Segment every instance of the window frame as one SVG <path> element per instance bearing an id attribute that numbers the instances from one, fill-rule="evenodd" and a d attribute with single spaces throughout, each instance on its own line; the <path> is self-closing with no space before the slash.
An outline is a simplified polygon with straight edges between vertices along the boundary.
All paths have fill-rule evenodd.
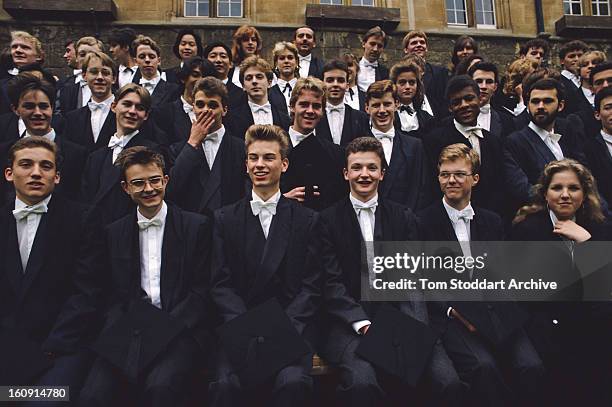
<path id="1" fill-rule="evenodd" d="M 485 1 L 491 1 L 492 10 L 491 10 L 493 18 L 493 24 L 479 24 L 475 21 L 477 21 L 477 15 L 478 11 L 476 5 L 478 0 L 474 0 L 474 25 L 476 28 L 489 29 L 497 29 L 497 19 L 496 0 L 479 0 L 483 3 L 483 7 Z M 484 10 L 480 10 L 482 11 L 484 17 L 484 13 L 490 13 Z"/>
<path id="2" fill-rule="evenodd" d="M 187 18 L 194 18 L 201 19 L 199 18 L 222 19 L 244 19 L 246 15 L 246 0 L 239 0 L 240 4 L 241 15 L 237 16 L 220 16 L 219 9 L 220 4 L 222 0 L 208 0 L 208 15 L 187 15 L 187 2 L 196 3 L 196 11 L 199 12 L 199 2 L 203 0 L 183 0 L 181 3 L 182 9 L 180 13 L 182 17 Z M 232 0 L 225 0 L 229 5 L 228 9 L 231 14 L 231 4 L 239 2 Z"/>
<path id="3" fill-rule="evenodd" d="M 590 8 L 592 16 L 599 16 L 603 17 L 610 16 L 612 15 L 611 11 L 611 7 L 610 0 L 590 0 L 591 7 Z M 607 5 L 608 10 L 608 14 L 599 14 L 599 9 L 602 4 L 603 6 L 603 4 Z M 597 14 L 596 15 L 595 10 L 597 10 Z"/>
<path id="4" fill-rule="evenodd" d="M 580 16 L 585 15 L 584 10 L 585 10 L 582 3 L 583 3 L 582 0 L 562 0 L 563 11 L 563 15 L 565 15 Z M 577 4 L 580 6 L 580 13 L 577 14 L 573 13 L 572 6 L 572 5 Z M 565 12 L 565 7 L 567 3 L 569 6 L 570 13 L 569 14 Z"/>
<path id="5" fill-rule="evenodd" d="M 447 26 L 458 27 L 469 27 L 469 12 L 468 7 L 467 0 L 459 0 L 463 2 L 463 10 L 455 8 L 451 9 L 446 8 L 446 0 L 445 3 L 445 13 L 447 21 Z M 453 12 L 455 17 L 455 21 L 457 20 L 457 16 L 458 12 L 463 11 L 464 18 L 466 23 L 462 23 L 454 22 L 452 23 L 448 21 L 448 14 L 449 10 Z M 456 6 L 456 0 L 452 0 L 453 2 L 453 6 Z"/>
<path id="6" fill-rule="evenodd" d="M 377 7 L 378 5 L 379 0 L 371 0 L 373 5 L 353 4 L 353 0 L 329 0 L 329 2 L 323 2 L 319 0 L 319 4 L 323 5 L 344 6 L 365 7 Z M 333 3 L 333 1 L 339 1 L 339 4 Z"/>
<path id="7" fill-rule="evenodd" d="M 491 0 L 493 20 L 493 24 L 478 24 L 476 16 L 477 12 L 476 7 L 476 0 L 460 0 L 463 2 L 464 10 L 463 10 L 466 23 L 455 23 L 449 22 L 448 15 L 448 11 L 452 10 L 456 12 L 461 12 L 461 9 L 446 9 L 446 0 L 444 3 L 444 13 L 446 17 L 446 25 L 450 28 L 465 28 L 483 30 L 494 30 L 499 29 L 503 24 L 499 22 L 505 19 L 498 14 L 503 10 L 504 0 Z M 456 0 L 452 0 L 454 5 Z M 484 8 L 481 12 L 485 13 Z"/>

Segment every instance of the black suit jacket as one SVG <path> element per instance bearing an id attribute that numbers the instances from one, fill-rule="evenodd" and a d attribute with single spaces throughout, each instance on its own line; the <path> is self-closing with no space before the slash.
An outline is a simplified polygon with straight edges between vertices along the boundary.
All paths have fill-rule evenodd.
<path id="1" fill-rule="evenodd" d="M 612 156 L 610 153 L 606 143 L 600 133 L 586 139 L 584 145 L 586 157 L 591 171 L 597 182 L 598 191 L 608 203 L 612 203 Z"/>
<path id="2" fill-rule="evenodd" d="M 345 104 L 345 108 L 344 119 L 340 143 L 343 148 L 355 138 L 369 135 L 369 119 L 368 115 L 361 111 L 356 110 Z M 333 140 L 328 120 L 326 115 L 324 115 L 317 126 L 316 131 L 317 137 L 324 138 L 328 141 L 333 142 Z"/>
<path id="3" fill-rule="evenodd" d="M 101 293 L 101 278 L 104 274 L 103 263 L 104 257 L 99 225 L 95 216 L 88 216 L 86 207 L 71 201 L 62 199 L 58 194 L 53 194 L 48 206 L 48 212 L 42 215 L 25 272 L 23 272 L 17 237 L 16 221 L 12 213 L 14 202 L 4 207 L 0 214 L 0 308 L 0 330 L 20 330 L 40 345 L 43 351 L 58 353 L 71 353 L 77 351 L 95 332 L 95 316 Z"/>
<path id="4" fill-rule="evenodd" d="M 106 225 L 126 215 L 135 207 L 129 196 L 122 189 L 120 184 L 121 178 L 120 168 L 112 164 L 112 150 L 109 148 L 103 148 L 93 152 L 88 158 L 82 175 L 81 200 L 100 209 L 101 224 Z M 135 146 L 144 146 L 158 150 L 158 145 L 147 139 L 140 132 L 131 139 L 125 148 L 129 148 Z"/>
<path id="5" fill-rule="evenodd" d="M 187 115 L 183 109 L 183 103 L 180 99 L 157 106 L 151 114 L 154 122 L 168 137 L 168 141 L 172 144 L 178 142 L 186 141 L 189 137 L 192 124 L 188 114 Z"/>
<path id="6" fill-rule="evenodd" d="M 234 108 L 226 117 L 223 123 L 226 123 L 226 127 L 230 129 L 232 135 L 241 139 L 244 139 L 245 134 L 249 127 L 254 124 L 253 115 L 247 102 Z M 271 104 L 273 123 L 286 131 L 288 131 L 291 122 L 288 116 L 275 106 Z"/>
<path id="7" fill-rule="evenodd" d="M 343 177 L 344 154 L 341 148 L 333 143 L 313 134 L 309 136 L 291 149 L 289 156 L 289 167 L 281 178 L 281 189 L 284 194 L 297 187 L 304 187 L 308 189 L 318 185 L 319 197 L 307 198 L 304 205 L 312 209 L 320 210 L 328 207 L 345 196 L 348 191 L 348 186 Z"/>
<path id="8" fill-rule="evenodd" d="M 12 113 L 11 107 L 11 103 L 9 99 L 7 90 L 8 86 L 8 81 L 14 77 L 7 73 L 8 77 L 0 79 L 0 114 Z"/>
<path id="9" fill-rule="evenodd" d="M 499 175 L 504 173 L 503 158 L 504 158 L 503 151 L 502 140 L 483 129 L 483 138 L 479 139 L 481 154 L 480 180 L 473 190 L 472 199 L 475 205 L 494 211 L 501 214 L 503 212 L 505 191 L 503 181 Z M 429 158 L 435 166 L 434 172 L 437 178 L 437 164 L 439 156 L 444 147 L 456 143 L 462 143 L 471 147 L 471 143 L 454 126 L 453 118 L 449 117 L 438 127 L 432 130 L 425 140 L 425 146 L 427 150 Z"/>
<path id="10" fill-rule="evenodd" d="M 308 76 L 312 76 L 318 78 L 322 80 L 323 78 L 323 68 L 325 64 L 325 62 L 322 58 L 320 59 L 313 55 L 311 58 L 311 62 L 310 63 L 308 72 Z"/>
<path id="11" fill-rule="evenodd" d="M 195 149 L 186 142 L 180 142 L 172 146 L 171 152 L 175 158 L 174 166 L 170 172 L 170 179 L 167 190 L 167 198 L 185 210 L 201 213 L 210 213 L 219 208 L 235 202 L 242 198 L 245 193 L 247 182 L 245 174 L 245 149 L 244 142 L 230 134 L 227 130 L 223 138 L 211 171 L 201 148 Z"/>
<path id="12" fill-rule="evenodd" d="M 15 113 L 11 112 L 0 115 L 0 143 L 7 141 L 16 141 L 23 135 L 19 133 L 19 128 L 18 124 L 19 118 Z M 63 134 L 66 126 L 65 120 L 61 115 L 53 114 L 51 121 L 51 125 L 56 131 Z"/>
<path id="13" fill-rule="evenodd" d="M 181 69 L 181 65 L 178 65 L 173 67 L 165 69 L 164 71 L 166 74 L 166 78 L 167 82 L 174 84 L 176 84 L 180 87 L 182 87 L 182 83 L 178 78 L 178 73 Z"/>
<path id="14" fill-rule="evenodd" d="M 575 130 L 581 132 L 584 136 L 584 138 L 591 138 L 595 136 L 600 133 L 601 127 L 601 122 L 595 118 L 593 112 L 593 108 L 589 111 L 585 110 L 580 110 L 572 114 L 570 114 L 565 118 L 568 122 L 574 125 Z"/>
<path id="15" fill-rule="evenodd" d="M 212 322 L 212 311 L 208 295 L 208 289 L 211 245 L 212 223 L 210 218 L 185 211 L 169 203 L 164 229 L 161 258 L 160 287 L 161 309 L 179 321 L 198 339 L 204 339 L 204 326 L 206 322 Z M 107 280 L 106 326 L 110 325 L 125 312 L 130 301 L 142 298 L 139 234 L 135 207 L 129 214 L 108 225 L 105 229 L 106 255 L 107 259 L 105 276 Z"/>
<path id="16" fill-rule="evenodd" d="M 240 105 L 247 103 L 248 99 L 246 92 L 241 88 L 235 85 L 231 80 L 232 75 L 230 75 L 226 85 L 228 91 L 229 101 L 229 108 L 230 110 Z"/>
<path id="17" fill-rule="evenodd" d="M 516 304 L 509 302 L 491 302 L 485 300 L 479 303 L 474 302 L 466 303 L 451 301 L 438 301 L 428 303 L 431 322 L 438 330 L 444 331 L 449 320 L 447 313 L 448 306 L 455 307 L 461 313 L 462 309 L 467 307 L 470 313 L 478 322 L 472 321 L 476 326 L 480 325 L 480 329 L 495 333 L 500 342 L 525 323 L 526 315 Z M 422 211 L 418 213 L 418 226 L 420 238 L 426 241 L 447 242 L 457 242 L 457 238 L 451 221 L 440 199 Z M 474 217 L 470 222 L 470 241 L 474 242 L 481 241 L 502 241 L 504 237 L 501 218 L 497 214 L 474 206 Z M 497 324 L 492 318 L 494 313 L 502 325 Z M 470 279 L 467 275 L 462 278 Z M 472 253 L 473 257 L 478 254 Z"/>
<path id="18" fill-rule="evenodd" d="M 419 108 L 416 108 L 416 113 L 419 124 L 419 128 L 417 130 L 413 130 L 409 132 L 403 132 L 410 136 L 418 138 L 422 140 L 427 136 L 429 132 L 435 125 L 435 121 L 433 117 L 427 112 Z M 399 116 L 399 111 L 396 111 L 394 118 L 394 128 L 401 130 L 401 120 Z"/>
<path id="19" fill-rule="evenodd" d="M 271 298 L 276 298 L 284 309 L 299 333 L 312 342 L 313 326 L 313 317 L 318 307 L 320 292 L 319 280 L 320 276 L 319 252 L 317 231 L 318 215 L 314 212 L 293 201 L 281 196 L 266 240 L 258 217 L 253 216 L 250 204 L 251 196 L 216 211 L 213 242 L 212 281 L 211 295 L 216 305 L 222 322 L 226 322 Z"/>
<path id="20" fill-rule="evenodd" d="M 491 112 L 490 133 L 496 136 L 502 140 L 515 130 L 514 123 L 514 116 L 512 116 L 508 113 L 491 108 Z"/>
<path id="21" fill-rule="evenodd" d="M 90 152 L 107 146 L 111 137 L 116 133 L 116 115 L 110 110 L 101 128 L 98 139 L 94 142 L 93 131 L 91 125 L 91 112 L 88 105 L 66 114 L 66 127 L 64 135 L 67 139 L 86 148 Z"/>
<path id="22" fill-rule="evenodd" d="M 167 82 L 162 79 L 158 83 L 155 88 L 151 96 L 152 100 L 152 107 L 175 101 L 180 98 L 180 88 L 177 84 L 173 83 Z"/>
<path id="23" fill-rule="evenodd" d="M 426 63 L 425 70 L 423 77 L 423 81 L 427 97 L 431 105 L 434 115 L 437 119 L 441 119 L 449 115 L 448 106 L 445 96 L 446 87 L 448 82 L 449 76 L 448 70 L 445 67 Z"/>
<path id="24" fill-rule="evenodd" d="M 58 95 L 56 103 L 56 108 L 53 110 L 58 114 L 65 115 L 69 112 L 76 110 L 82 106 L 78 106 L 78 100 L 81 87 L 79 83 L 74 83 L 74 81 L 68 81 L 62 88 L 58 89 Z"/>
<path id="25" fill-rule="evenodd" d="M 390 163 L 385 173 L 384 179 L 379 185 L 379 194 L 384 198 L 404 205 L 415 211 L 426 206 L 431 202 L 433 183 L 431 175 L 431 167 L 421 140 L 407 135 L 396 128 Z"/>
<path id="26" fill-rule="evenodd" d="M 276 107 L 280 111 L 281 111 L 288 116 L 289 114 L 285 97 L 277 84 L 268 89 L 268 97 L 271 105 Z"/>
<path id="27" fill-rule="evenodd" d="M 325 307 L 330 323 L 325 349 L 325 357 L 335 363 L 339 361 L 348 342 L 354 339 L 356 334 L 352 327 L 352 323 L 363 320 L 372 320 L 382 303 L 361 301 L 362 271 L 362 258 L 361 254 L 363 239 L 357 216 L 348 197 L 321 212 L 321 231 L 320 235 L 324 276 L 324 287 Z M 405 241 L 418 239 L 415 214 L 406 207 L 384 199 L 380 198 L 375 212 L 374 241 Z M 405 307 L 406 304 L 395 304 L 416 319 L 426 323 L 428 318 L 424 302 L 414 301 L 411 307 Z"/>
<path id="28" fill-rule="evenodd" d="M 560 117 L 566 117 L 570 114 L 574 113 L 580 110 L 581 104 L 580 98 L 582 97 L 582 91 L 569 79 L 562 75 L 560 75 L 560 81 L 563 85 L 565 90 L 565 107 L 559 114 Z"/>

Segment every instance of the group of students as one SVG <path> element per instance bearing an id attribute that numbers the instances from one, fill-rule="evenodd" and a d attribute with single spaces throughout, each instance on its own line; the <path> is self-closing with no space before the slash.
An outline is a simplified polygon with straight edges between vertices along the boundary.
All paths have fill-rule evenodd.
<path id="1" fill-rule="evenodd" d="M 40 66 L 40 42 L 27 33 L 13 32 L 11 50 L 16 75 L 2 83 L 2 105 L 13 111 L 0 116 L 0 155 L 7 163 L 0 189 L 3 208 L 0 214 L 0 356 L 15 367 L 0 377 L 2 384 L 69 385 L 73 402 L 89 406 L 128 402 L 146 405 L 181 405 L 206 386 L 209 405 L 247 405 L 254 401 L 283 406 L 318 402 L 310 372 L 315 351 L 338 370 L 337 400 L 352 406 L 373 406 L 419 399 L 429 405 L 524 405 L 575 400 L 604 404 L 610 396 L 610 303 L 519 304 L 406 301 L 385 303 L 362 301 L 362 242 L 402 241 L 572 241 L 566 260 L 573 262 L 573 244 L 612 238 L 607 216 L 612 186 L 612 63 L 574 55 L 586 52 L 577 41 L 564 45 L 562 62 L 584 87 L 561 83 L 568 75 L 540 66 L 547 45 L 539 40 L 526 43 L 499 91 L 497 66 L 482 60 L 464 64 L 478 50 L 473 39 L 460 37 L 453 53 L 454 77 L 444 68 L 426 63 L 427 36 L 413 31 L 404 37 L 405 58 L 387 70 L 380 60 L 388 37 L 378 26 L 363 35 L 363 59 L 348 55 L 324 63 L 310 53 L 317 43 L 312 27 L 298 27 L 293 41 L 274 45 L 274 68 L 258 55 L 263 41 L 253 26 L 237 29 L 232 49 L 221 42 L 203 46 L 195 31 L 180 32 L 174 50 L 182 66 L 160 72 L 160 50 L 153 40 L 121 28 L 109 40 L 112 58 L 103 53 L 101 41 L 86 36 L 74 44 L 79 72 L 54 86 L 54 78 Z M 17 363 L 26 354 L 31 362 Z"/>

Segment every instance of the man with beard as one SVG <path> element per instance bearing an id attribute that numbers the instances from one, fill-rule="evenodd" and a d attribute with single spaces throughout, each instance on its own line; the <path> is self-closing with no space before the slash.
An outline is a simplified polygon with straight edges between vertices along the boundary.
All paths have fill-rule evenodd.
<path id="1" fill-rule="evenodd" d="M 563 86 L 559 81 L 550 78 L 546 78 L 537 81 L 523 91 L 523 97 L 527 104 L 531 121 L 526 127 L 509 135 L 505 143 L 505 164 L 507 171 L 517 164 L 520 170 L 518 173 L 512 169 L 513 176 L 506 172 L 506 179 L 510 184 L 506 185 L 510 193 L 523 204 L 529 201 L 529 192 L 532 185 L 536 184 L 543 169 L 549 162 L 566 158 L 572 158 L 584 163 L 586 160 L 578 139 L 571 126 L 562 126 L 562 128 L 555 128 L 557 116 L 565 107 L 565 102 Z"/>
<path id="2" fill-rule="evenodd" d="M 376 81 L 388 79 L 389 71 L 387 67 L 382 64 L 379 60 L 383 52 L 387 42 L 387 37 L 385 32 L 378 26 L 376 26 L 367 31 L 363 38 L 362 45 L 364 51 L 363 56 L 359 62 L 359 69 L 357 77 L 357 84 L 360 90 L 366 92 L 369 86 Z"/>
<path id="3" fill-rule="evenodd" d="M 457 143 L 462 143 L 468 145 L 478 153 L 481 162 L 479 187 L 475 190 L 472 199 L 476 205 L 501 214 L 504 198 L 504 183 L 499 181 L 500 174 L 503 174 L 503 155 L 502 140 L 478 124 L 478 120 L 480 113 L 480 90 L 478 84 L 467 75 L 453 77 L 449 82 L 446 91 L 446 98 L 449 102 L 452 116 L 442 121 L 439 127 L 432 130 L 428 136 L 424 138 L 425 146 L 430 162 L 436 163 L 441 152 L 446 146 Z M 437 169 L 432 166 L 433 174 L 437 174 Z"/>
<path id="4" fill-rule="evenodd" d="M 313 76 L 322 79 L 323 71 L 324 61 L 312 55 L 312 51 L 316 46 L 316 38 L 314 30 L 308 26 L 303 26 L 296 29 L 294 36 L 294 43 L 298 49 L 299 57 L 299 77 Z"/>

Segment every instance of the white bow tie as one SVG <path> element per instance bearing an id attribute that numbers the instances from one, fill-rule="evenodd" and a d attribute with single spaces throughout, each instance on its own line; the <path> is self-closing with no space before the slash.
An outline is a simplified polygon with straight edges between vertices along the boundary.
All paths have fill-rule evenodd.
<path id="1" fill-rule="evenodd" d="M 146 80 L 148 79 L 141 78 L 139 82 L 140 85 L 147 87 L 155 87 L 158 81 L 154 79 L 152 80 Z"/>
<path id="2" fill-rule="evenodd" d="M 301 134 L 295 134 L 294 136 L 296 143 L 299 143 L 305 139 L 313 133 L 310 133 L 305 135 Z"/>
<path id="3" fill-rule="evenodd" d="M 219 140 L 219 134 L 216 132 L 214 132 L 209 134 L 204 138 L 203 142 L 215 142 Z"/>
<path id="4" fill-rule="evenodd" d="M 370 62 L 366 60 L 362 62 L 365 67 L 377 68 L 379 64 L 378 61 L 372 62 Z"/>
<path id="5" fill-rule="evenodd" d="M 13 215 L 17 221 L 21 220 L 27 217 L 28 215 L 33 213 L 38 214 L 42 214 L 47 212 L 48 210 L 46 203 L 40 202 L 31 206 L 27 206 L 22 208 L 13 210 Z"/>
<path id="6" fill-rule="evenodd" d="M 108 144 L 108 148 L 114 149 L 115 147 L 119 147 L 124 148 L 127 143 L 127 138 L 126 136 L 120 137 L 122 138 L 115 136 L 117 135 L 113 135 L 110 140 Z"/>
<path id="7" fill-rule="evenodd" d="M 139 220 L 137 221 L 139 229 L 141 230 L 145 230 L 152 226 L 156 226 L 159 227 L 163 224 L 162 220 L 158 218 L 153 218 L 155 219 L 145 220 Z"/>
<path id="8" fill-rule="evenodd" d="M 193 106 L 191 104 L 187 103 L 183 103 L 183 109 L 186 114 L 191 114 L 189 113 L 193 112 Z"/>
<path id="9" fill-rule="evenodd" d="M 473 207 L 469 206 L 461 210 L 456 212 L 451 215 L 452 217 L 453 222 L 457 222 L 462 219 L 465 220 L 472 220 L 474 216 L 474 212 Z"/>
<path id="10" fill-rule="evenodd" d="M 86 86 L 87 86 L 87 81 L 84 79 L 80 79 L 79 82 L 80 87 L 82 88 Z"/>
<path id="11" fill-rule="evenodd" d="M 103 102 L 97 103 L 99 102 L 89 101 L 88 104 L 89 109 L 93 112 L 99 109 L 104 109 L 105 105 L 106 106 Z"/>
<path id="12" fill-rule="evenodd" d="M 10 75 L 11 75 L 15 76 L 19 74 L 19 69 L 17 68 L 13 68 L 7 71 Z"/>
<path id="13" fill-rule="evenodd" d="M 393 141 L 394 137 L 394 132 L 385 133 L 375 129 L 372 129 L 372 132 L 375 137 L 379 140 L 381 140 L 385 138 L 387 138 L 392 141 Z"/>
<path id="14" fill-rule="evenodd" d="M 559 142 L 562 136 L 563 135 L 555 133 L 549 132 L 548 133 L 548 137 L 553 141 L 557 143 Z"/>
<path id="15" fill-rule="evenodd" d="M 271 107 L 270 103 L 267 103 L 263 105 L 259 105 L 251 104 L 251 108 L 252 108 L 254 113 L 257 113 L 262 112 L 267 114 L 270 113 L 271 109 Z"/>
<path id="16" fill-rule="evenodd" d="M 276 213 L 277 202 L 269 201 L 271 202 L 264 202 L 257 200 L 251 200 L 250 203 L 253 215 L 257 216 L 261 213 L 262 209 L 267 211 L 273 215 L 277 214 Z"/>
<path id="17" fill-rule="evenodd" d="M 299 55 L 299 59 L 300 63 L 302 61 L 306 61 L 310 62 L 312 57 L 312 54 L 308 54 L 310 55 L 304 56 Z"/>
<path id="18" fill-rule="evenodd" d="M 376 198 L 375 200 L 371 200 L 366 203 L 359 201 L 353 201 L 352 204 L 354 209 L 359 213 L 360 211 L 365 209 L 370 210 L 377 208 L 378 202 Z"/>
<path id="19" fill-rule="evenodd" d="M 328 104 L 327 107 L 328 114 L 329 113 L 336 111 L 334 112 L 342 113 L 344 110 L 344 105 L 334 106 L 332 106 Z"/>
<path id="20" fill-rule="evenodd" d="M 491 106 L 490 105 L 491 104 L 480 107 L 480 112 L 484 114 L 489 114 L 491 110 Z"/>

